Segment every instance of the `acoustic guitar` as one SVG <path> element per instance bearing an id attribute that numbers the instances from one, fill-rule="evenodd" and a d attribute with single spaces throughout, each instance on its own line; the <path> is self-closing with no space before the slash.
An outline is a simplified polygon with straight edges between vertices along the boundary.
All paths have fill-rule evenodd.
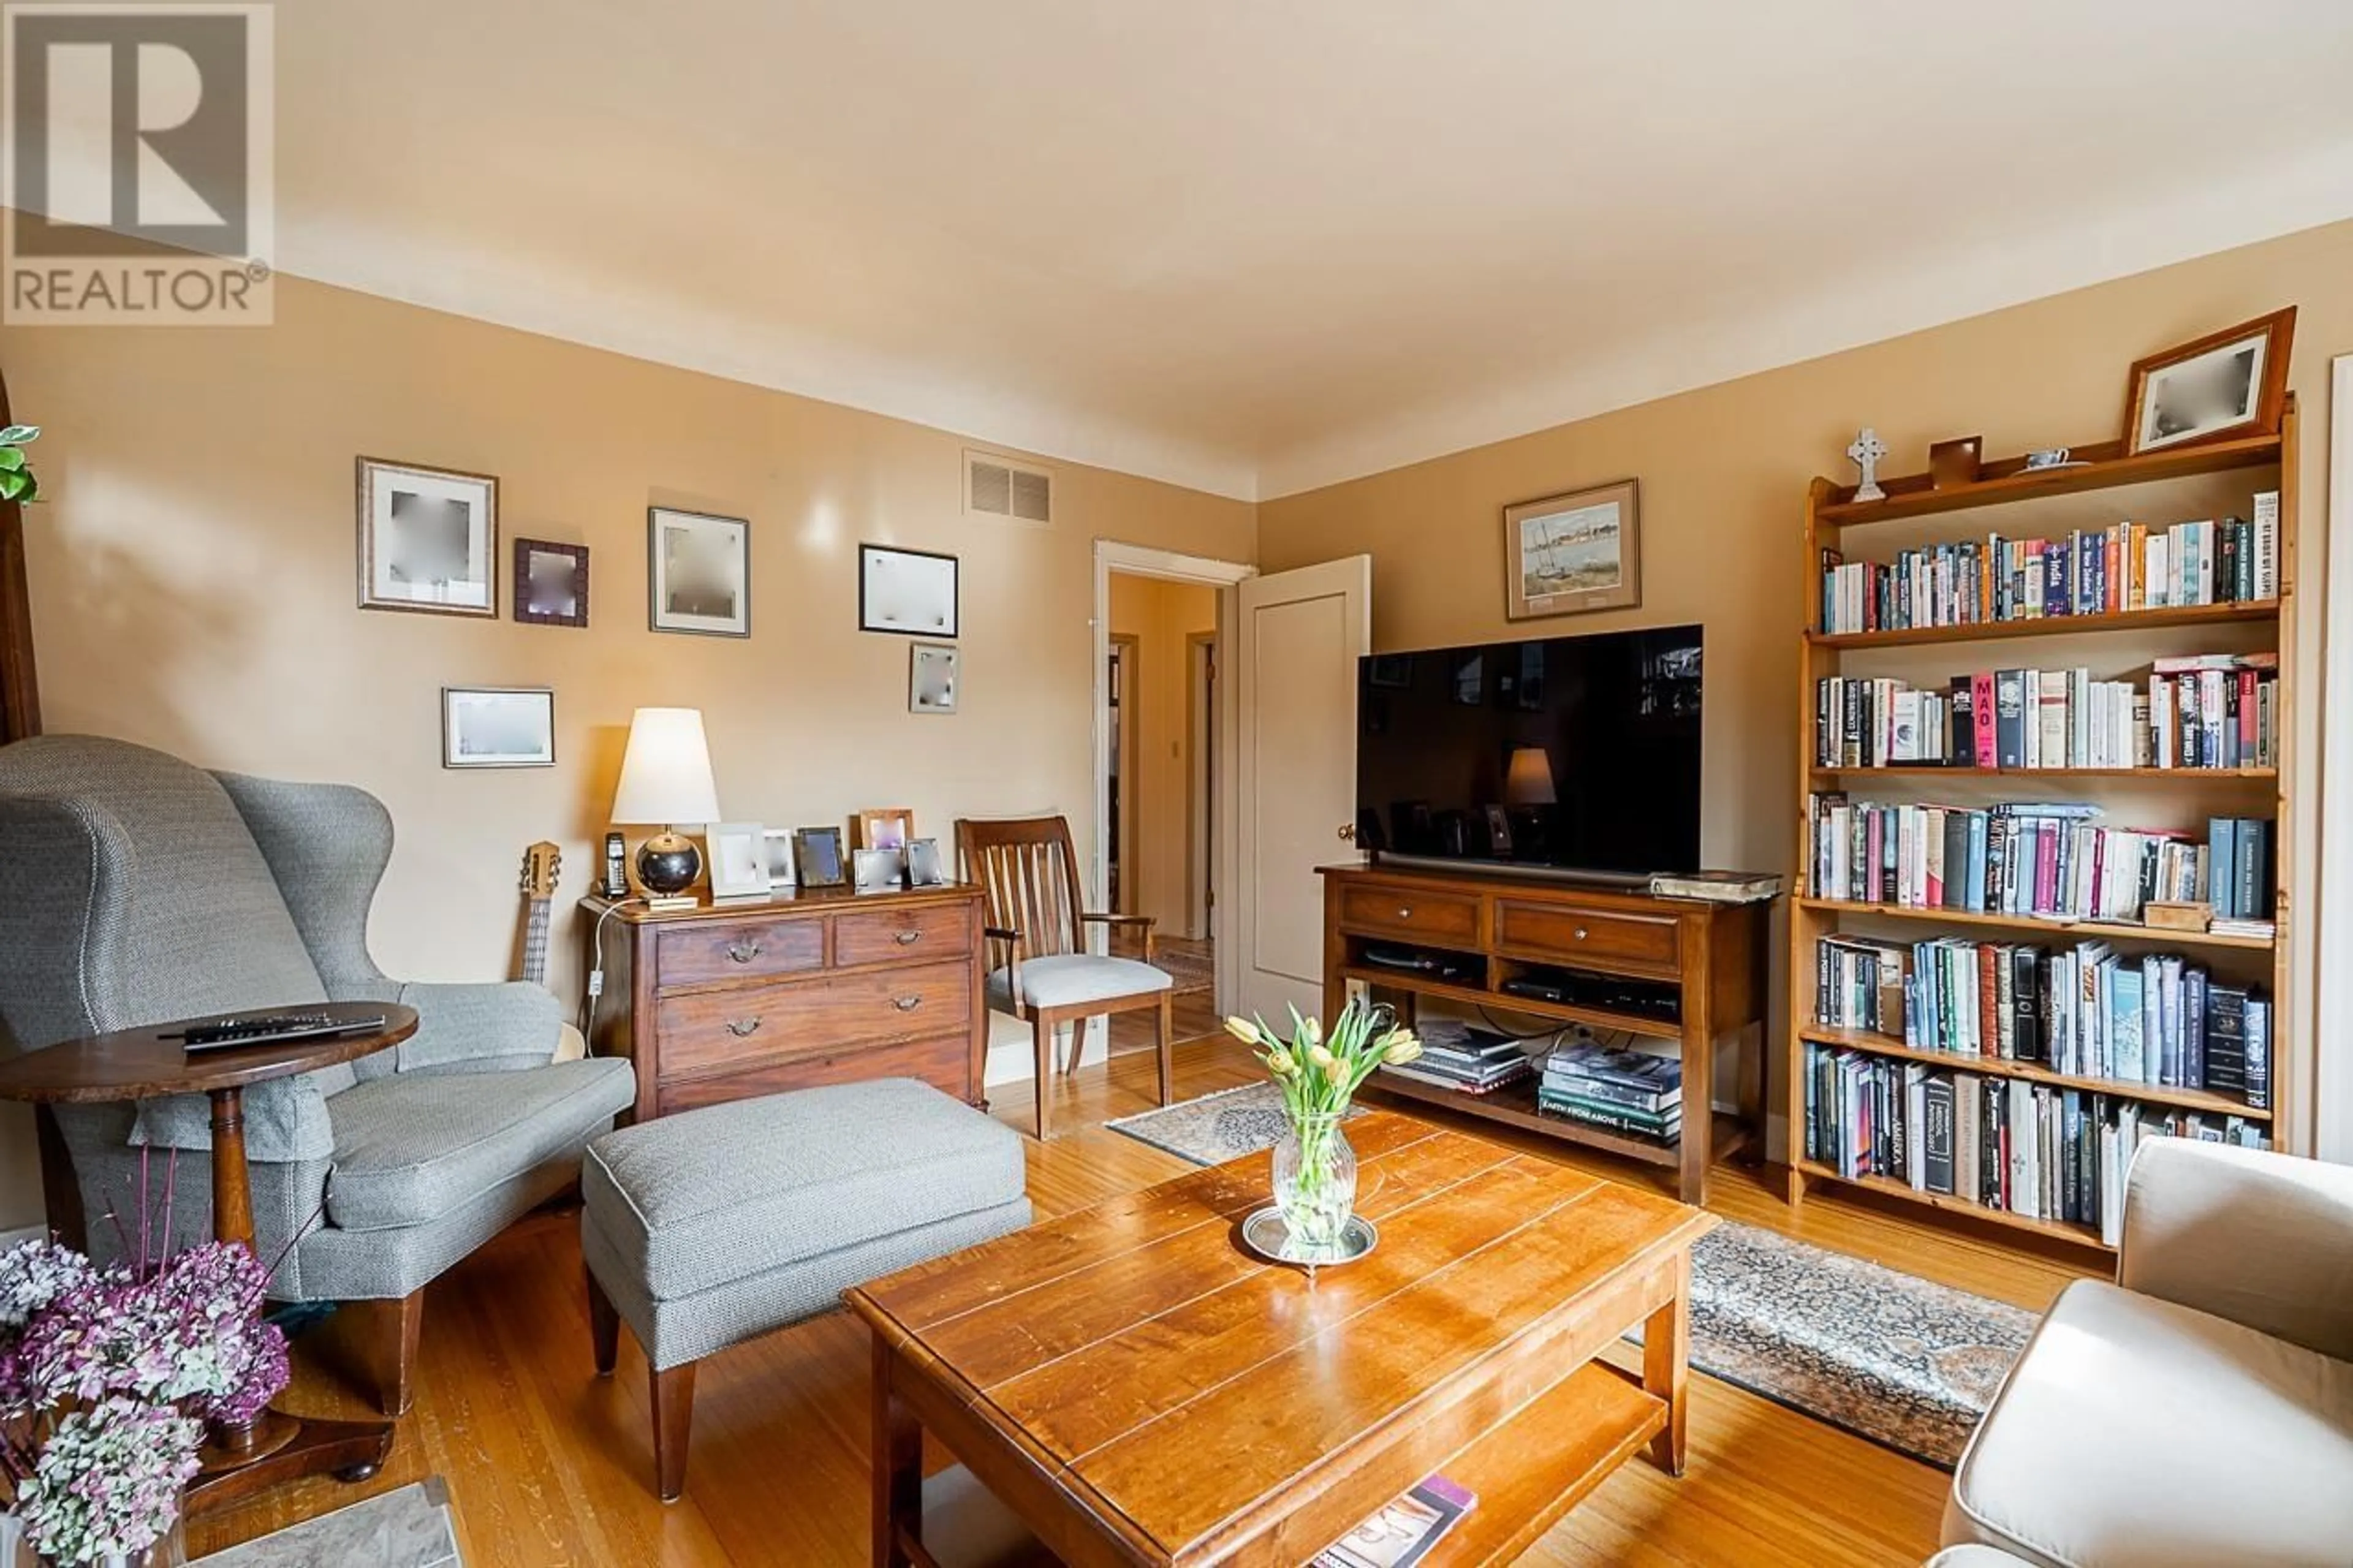
<path id="1" fill-rule="evenodd" d="M 524 853 L 520 885 L 527 910 L 520 979 L 541 986 L 546 984 L 552 902 L 561 870 L 560 847 L 551 842 L 543 841 L 533 844 Z"/>
<path id="2" fill-rule="evenodd" d="M 524 854 L 520 881 L 526 914 L 520 979 L 528 983 L 546 986 L 552 903 L 561 871 L 560 848 L 554 843 L 543 841 L 533 844 Z M 559 1062 L 578 1059 L 586 1054 L 586 1041 L 579 1028 L 571 1023 L 563 1024 L 553 1060 Z"/>

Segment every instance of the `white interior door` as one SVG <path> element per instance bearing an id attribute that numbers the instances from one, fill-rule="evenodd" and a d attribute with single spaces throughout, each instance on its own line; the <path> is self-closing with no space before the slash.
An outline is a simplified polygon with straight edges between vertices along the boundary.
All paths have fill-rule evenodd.
<path id="1" fill-rule="evenodd" d="M 1240 584 L 1232 657 L 1225 671 L 1235 697 L 1239 731 L 1232 754 L 1240 805 L 1233 822 L 1239 853 L 1236 979 L 1242 1010 L 1282 1020 L 1287 1004 L 1311 1014 L 1322 1008 L 1322 866 L 1358 858 L 1337 830 L 1354 821 L 1357 660 L 1369 650 L 1371 557 L 1358 555 L 1289 572 L 1254 577 Z"/>

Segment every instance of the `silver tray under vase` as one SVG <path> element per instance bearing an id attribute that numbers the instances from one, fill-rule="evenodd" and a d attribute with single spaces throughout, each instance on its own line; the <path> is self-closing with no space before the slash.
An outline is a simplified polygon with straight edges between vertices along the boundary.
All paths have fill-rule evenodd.
<path id="1" fill-rule="evenodd" d="M 1293 1237 L 1278 1206 L 1270 1206 L 1251 1213 L 1240 1226 L 1240 1243 L 1252 1254 L 1271 1262 L 1304 1268 L 1312 1276 L 1318 1268 L 1341 1266 L 1359 1260 L 1375 1250 L 1378 1238 L 1377 1227 L 1361 1215 L 1350 1215 L 1336 1243 L 1324 1246 L 1305 1246 Z"/>

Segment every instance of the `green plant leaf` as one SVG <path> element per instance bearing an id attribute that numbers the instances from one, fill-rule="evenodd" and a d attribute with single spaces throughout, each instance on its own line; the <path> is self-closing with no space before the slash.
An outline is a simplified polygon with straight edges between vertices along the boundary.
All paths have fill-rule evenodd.
<path id="1" fill-rule="evenodd" d="M 21 471 L 0 470 L 0 500 L 16 501 L 22 500 L 30 487 L 29 477 Z"/>
<path id="2" fill-rule="evenodd" d="M 26 458 L 21 449 L 11 446 L 0 445 L 0 469 L 12 470 L 22 470 L 26 466 Z"/>
<path id="3" fill-rule="evenodd" d="M 19 446 L 37 440 L 42 432 L 39 426 L 21 425 L 11 425 L 0 429 L 0 445 Z"/>

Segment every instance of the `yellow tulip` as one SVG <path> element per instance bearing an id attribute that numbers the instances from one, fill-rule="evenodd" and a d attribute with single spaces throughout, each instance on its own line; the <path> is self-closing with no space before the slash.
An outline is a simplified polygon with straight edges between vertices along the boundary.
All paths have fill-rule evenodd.
<path id="1" fill-rule="evenodd" d="M 1277 1077 L 1289 1077 L 1294 1072 L 1296 1065 L 1290 1052 L 1282 1047 L 1277 1047 L 1270 1052 L 1265 1060 L 1269 1070 Z"/>
<path id="2" fill-rule="evenodd" d="M 1317 1069 L 1328 1073 L 1332 1065 L 1336 1059 L 1327 1047 L 1319 1043 L 1311 1042 L 1307 1047 L 1305 1054 L 1312 1066 Z"/>
<path id="3" fill-rule="evenodd" d="M 1227 1032 L 1245 1043 L 1256 1045 L 1259 1041 L 1259 1034 L 1256 1025 L 1250 1020 L 1238 1016 L 1227 1016 L 1222 1023 Z"/>
<path id="4" fill-rule="evenodd" d="M 1388 1045 L 1383 1052 L 1384 1060 L 1392 1065 L 1404 1065 L 1416 1059 L 1423 1054 L 1422 1047 L 1418 1039 L 1409 1034 L 1402 1039 Z"/>
<path id="5" fill-rule="evenodd" d="M 1321 1068 L 1326 1079 L 1334 1089 L 1344 1088 L 1349 1075 L 1349 1068 L 1344 1061 L 1326 1053 Z"/>
<path id="6" fill-rule="evenodd" d="M 1308 1042 L 1311 1047 L 1319 1044 L 1323 1038 L 1319 1022 L 1316 1018 L 1311 1016 L 1302 1020 L 1300 1031 L 1301 1037 Z"/>

